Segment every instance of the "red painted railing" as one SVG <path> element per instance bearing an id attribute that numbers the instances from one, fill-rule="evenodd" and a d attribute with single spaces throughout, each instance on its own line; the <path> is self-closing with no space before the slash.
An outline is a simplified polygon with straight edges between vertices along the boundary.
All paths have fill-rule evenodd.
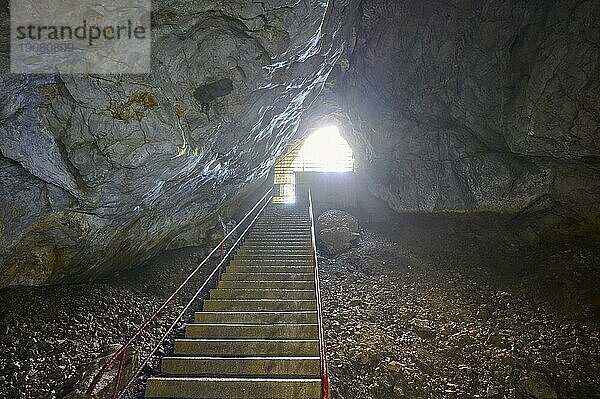
<path id="1" fill-rule="evenodd" d="M 311 226 L 311 235 L 314 265 L 314 275 L 318 323 L 320 358 L 321 377 L 322 389 L 322 399 L 329 399 L 330 395 L 329 390 L 329 379 L 327 361 L 327 355 L 325 338 L 324 333 L 323 319 L 322 304 L 320 290 L 320 284 L 318 262 L 316 247 L 315 225 L 311 192 L 309 188 L 308 195 L 309 211 Z"/>
<path id="2" fill-rule="evenodd" d="M 237 224 L 190 274 L 182 283 L 136 331 L 130 338 L 104 365 L 94 377 L 86 391 L 88 395 L 92 395 L 104 374 L 110 370 L 115 363 L 119 361 L 116 383 L 112 395 L 112 399 L 122 398 L 146 365 L 153 357 L 162 344 L 177 325 L 188 310 L 202 292 L 209 282 L 228 260 L 229 256 L 233 253 L 272 199 L 271 193 L 273 189 L 272 187 Z M 134 342 L 159 315 L 176 296 L 189 282 L 217 251 L 220 251 L 218 264 L 180 313 L 149 354 L 130 378 L 124 388 L 120 388 L 121 386 L 125 363 L 128 350 Z M 224 253 L 224 244 L 246 221 L 258 209 L 259 209 L 227 253 Z"/>

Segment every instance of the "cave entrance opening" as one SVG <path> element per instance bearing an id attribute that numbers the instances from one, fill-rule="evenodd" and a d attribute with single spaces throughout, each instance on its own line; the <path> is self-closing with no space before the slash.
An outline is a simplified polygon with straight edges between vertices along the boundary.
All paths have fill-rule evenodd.
<path id="1" fill-rule="evenodd" d="M 317 177 L 321 180 L 340 180 L 344 175 L 353 174 L 355 170 L 355 162 L 352 150 L 345 139 L 341 135 L 337 126 L 327 126 L 317 130 L 305 139 L 293 146 L 291 150 L 276 163 L 274 171 L 274 184 L 279 187 L 279 194 L 274 198 L 274 202 L 281 203 L 296 203 L 297 184 L 300 176 L 313 180 Z"/>

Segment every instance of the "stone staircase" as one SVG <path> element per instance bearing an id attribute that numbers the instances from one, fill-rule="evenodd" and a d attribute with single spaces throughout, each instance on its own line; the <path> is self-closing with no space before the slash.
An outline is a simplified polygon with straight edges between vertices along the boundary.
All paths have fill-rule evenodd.
<path id="1" fill-rule="evenodd" d="M 185 326 L 185 338 L 176 340 L 174 355 L 162 359 L 160 376 L 149 378 L 146 389 L 146 398 L 321 398 L 321 386 L 318 324 L 314 277 L 314 268 L 310 218 L 307 210 L 286 205 L 270 204 L 256 223 L 240 249 L 227 268 L 217 289 L 211 290 L 209 299 L 204 301 L 203 311 L 195 313 L 194 322 Z"/>

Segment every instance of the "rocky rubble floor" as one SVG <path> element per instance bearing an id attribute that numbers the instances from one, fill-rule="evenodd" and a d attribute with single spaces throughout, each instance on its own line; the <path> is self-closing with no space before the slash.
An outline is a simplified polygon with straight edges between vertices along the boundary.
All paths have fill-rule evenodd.
<path id="1" fill-rule="evenodd" d="M 366 228 L 354 249 L 340 255 L 321 258 L 322 282 L 332 392 L 335 399 L 368 398 L 600 398 L 600 331 L 598 322 L 597 289 L 590 293 L 596 297 L 596 304 L 587 305 L 573 300 L 580 312 L 567 314 L 552 306 L 551 298 L 566 291 L 546 282 L 557 280 L 553 268 L 573 267 L 583 269 L 582 281 L 597 282 L 599 251 L 585 246 L 578 248 L 571 246 L 534 251 L 507 243 L 505 252 L 501 246 L 487 248 L 477 237 L 462 237 L 454 231 L 451 238 L 427 240 L 423 235 Z M 573 287 L 577 293 L 590 294 L 588 286 Z M 500 277 L 490 259 L 503 264 Z M 575 275 L 582 270 L 566 270 Z M 542 273 L 535 265 L 545 266 Z"/>
<path id="2" fill-rule="evenodd" d="M 0 291 L 0 399 L 40 398 L 48 399 L 70 397 L 81 384 L 83 371 L 88 377 L 97 370 L 89 367 L 110 345 L 123 344 L 144 320 L 162 303 L 205 256 L 204 250 L 200 248 L 188 248 L 169 252 L 150 261 L 143 268 L 144 272 L 134 271 L 112 282 L 48 287 L 18 287 Z M 141 355 L 149 353 L 156 343 L 156 337 L 162 336 L 193 293 L 191 289 L 185 289 L 175 301 L 136 343 L 135 347 Z M 200 272 L 193 282 L 203 281 L 207 273 Z M 171 350 L 168 342 L 158 351 L 164 353 Z M 145 372 L 143 378 L 154 371 L 151 366 Z M 134 396 L 141 397 L 139 388 Z"/>
<path id="3" fill-rule="evenodd" d="M 333 395 L 335 399 L 400 398 L 600 398 L 599 275 L 600 249 L 583 245 L 525 247 L 508 239 L 504 231 L 491 231 L 487 222 L 482 227 L 421 219 L 402 221 L 399 228 L 385 229 L 372 225 L 363 230 L 357 245 L 342 255 L 321 257 L 326 328 Z M 148 314 L 158 306 L 205 256 L 199 247 L 165 253 L 138 270 L 109 282 L 68 286 L 12 288 L 0 291 L 0 399 L 61 398 L 71 394 L 81 381 L 82 372 L 111 344 L 123 343 Z M 154 337 L 165 330 L 183 303 L 177 300 L 176 305 L 135 345 L 144 353 L 155 343 Z M 156 363 L 144 373 L 144 378 L 155 371 Z M 171 345 L 167 343 L 160 351 L 168 354 Z M 186 290 L 180 298 L 190 298 L 191 292 Z M 140 389 L 131 396 L 141 398 Z M 196 281 L 204 281 L 205 272 Z"/>

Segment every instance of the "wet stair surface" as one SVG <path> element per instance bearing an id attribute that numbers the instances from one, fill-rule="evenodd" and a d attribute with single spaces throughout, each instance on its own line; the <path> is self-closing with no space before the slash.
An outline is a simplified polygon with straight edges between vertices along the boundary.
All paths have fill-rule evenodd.
<path id="1" fill-rule="evenodd" d="M 204 301 L 202 312 L 197 312 L 192 323 L 185 326 L 185 338 L 176 340 L 174 355 L 162 359 L 160 376 L 149 378 L 146 389 L 146 398 L 321 398 L 321 387 L 318 324 L 314 276 L 314 265 L 309 211 L 287 205 L 270 204 L 258 220 L 223 275 L 219 287 L 210 291 L 210 298 Z"/>

